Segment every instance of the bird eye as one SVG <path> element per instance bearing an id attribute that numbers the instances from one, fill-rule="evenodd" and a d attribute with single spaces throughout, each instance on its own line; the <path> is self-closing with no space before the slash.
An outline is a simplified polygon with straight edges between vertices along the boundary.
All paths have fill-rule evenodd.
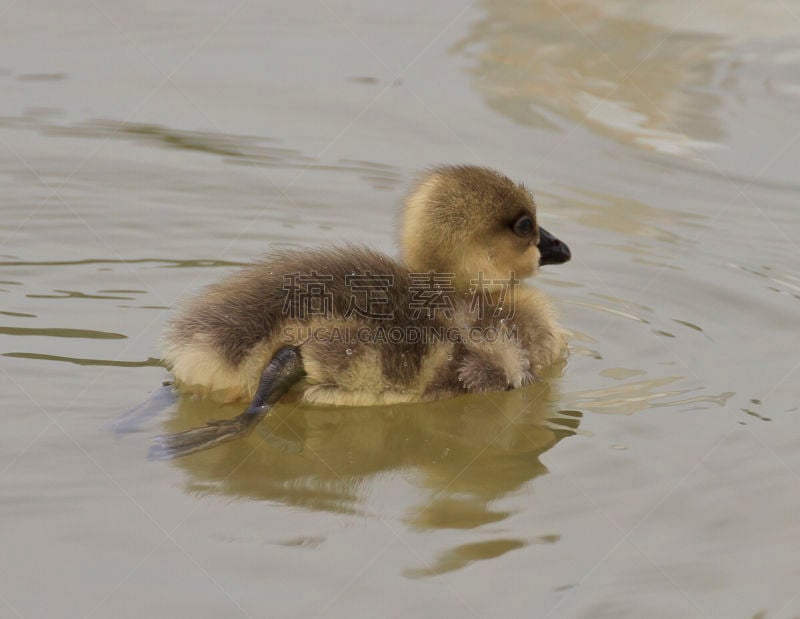
<path id="1" fill-rule="evenodd" d="M 533 231 L 534 225 L 531 216 L 526 214 L 517 219 L 512 226 L 512 229 L 514 233 L 521 237 L 529 237 Z"/>

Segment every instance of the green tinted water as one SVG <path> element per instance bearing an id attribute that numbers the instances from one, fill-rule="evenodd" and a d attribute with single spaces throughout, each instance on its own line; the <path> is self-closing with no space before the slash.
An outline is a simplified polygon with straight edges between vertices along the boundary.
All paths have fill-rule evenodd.
<path id="1" fill-rule="evenodd" d="M 800 613 L 796 592 L 800 454 L 800 270 L 797 161 L 800 157 L 800 3 L 674 2 L 517 2 L 454 3 L 199 6 L 176 1 L 143 7 L 121 4 L 9 4 L 0 26 L 0 174 L 3 184 L 0 240 L 0 380 L 5 403 L 0 438 L 1 604 L 3 616 L 232 616 L 791 617 Z M 239 411 L 184 399 L 120 438 L 108 424 L 168 378 L 157 362 L 159 333 L 175 301 L 269 248 L 356 240 L 393 253 L 396 205 L 419 169 L 444 161 L 493 166 L 533 188 L 544 225 L 572 247 L 573 262 L 544 270 L 538 283 L 552 296 L 572 336 L 568 365 L 530 389 L 426 405 L 355 409 L 311 409 L 290 399 L 247 440 L 171 463 L 146 462 L 150 437 Z"/>

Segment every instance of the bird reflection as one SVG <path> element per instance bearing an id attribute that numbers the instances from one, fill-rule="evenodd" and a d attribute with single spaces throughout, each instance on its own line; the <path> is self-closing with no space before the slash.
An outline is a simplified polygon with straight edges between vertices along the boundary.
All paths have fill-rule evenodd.
<path id="1" fill-rule="evenodd" d="M 368 491 L 380 476 L 396 475 L 410 481 L 422 492 L 422 501 L 401 516 L 414 529 L 470 528 L 504 519 L 509 513 L 490 509 L 489 504 L 547 472 L 539 457 L 566 436 L 573 435 L 582 415 L 576 411 L 558 411 L 557 377 L 563 368 L 553 367 L 544 381 L 519 389 L 500 393 L 476 394 L 420 405 L 400 405 L 351 408 L 309 407 L 290 393 L 248 438 L 177 460 L 172 464 L 186 471 L 188 491 L 279 502 L 289 506 L 344 513 L 369 514 Z M 164 423 L 167 433 L 204 423 L 211 418 L 234 416 L 240 410 L 182 397 L 177 414 Z"/>

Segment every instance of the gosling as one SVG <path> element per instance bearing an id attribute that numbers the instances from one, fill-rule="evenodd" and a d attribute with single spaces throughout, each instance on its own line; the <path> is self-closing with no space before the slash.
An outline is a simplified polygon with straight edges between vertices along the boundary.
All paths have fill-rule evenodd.
<path id="1" fill-rule="evenodd" d="M 442 166 L 427 173 L 405 200 L 401 237 L 402 262 L 370 249 L 355 247 L 274 252 L 191 298 L 170 320 L 164 336 L 164 359 L 180 391 L 226 402 L 250 401 L 243 413 L 233 419 L 213 421 L 203 427 L 155 438 L 150 457 L 169 460 L 246 436 L 291 387 L 303 380 L 303 400 L 316 404 L 357 406 L 433 400 L 462 394 L 519 388 L 537 379 L 543 369 L 564 355 L 567 343 L 546 297 L 534 288 L 520 283 L 544 265 L 564 263 L 571 258 L 569 247 L 537 224 L 536 205 L 527 189 L 494 170 L 472 166 Z"/>

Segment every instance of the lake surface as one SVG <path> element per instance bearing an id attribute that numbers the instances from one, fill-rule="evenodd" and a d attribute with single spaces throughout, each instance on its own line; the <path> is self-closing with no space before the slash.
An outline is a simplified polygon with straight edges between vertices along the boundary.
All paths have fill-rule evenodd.
<path id="1" fill-rule="evenodd" d="M 800 1 L 454 1 L 201 4 L 172 0 L 160 3 L 6 3 L 0 6 L 0 201 L 0 383 L 4 400 L 0 438 L 0 616 L 7 617 L 675 617 L 800 617 L 800 248 Z M 446 162 L 488 165 L 526 183 L 536 195 L 542 224 L 572 247 L 573 262 L 543 269 L 536 283 L 551 296 L 572 336 L 568 364 L 529 389 L 425 405 L 353 409 L 314 409 L 289 401 L 246 440 L 165 464 L 145 459 L 152 436 L 239 412 L 204 402 L 170 399 L 135 431 L 121 433 L 113 420 L 161 388 L 158 336 L 175 302 L 268 249 L 355 240 L 395 254 L 396 206 L 423 167 Z"/>

